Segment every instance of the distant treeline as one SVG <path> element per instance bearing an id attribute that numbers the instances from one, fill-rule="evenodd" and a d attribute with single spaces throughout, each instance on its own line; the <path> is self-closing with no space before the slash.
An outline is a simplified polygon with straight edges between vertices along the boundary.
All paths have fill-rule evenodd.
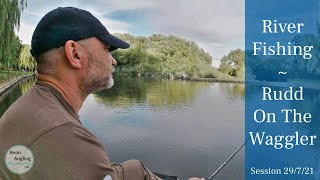
<path id="1" fill-rule="evenodd" d="M 213 78 L 222 76 L 222 73 L 218 69 L 211 67 L 212 57 L 195 43 L 196 42 L 186 40 L 172 35 L 168 36 L 157 34 L 152 35 L 148 37 L 136 36 L 137 37 L 127 34 L 114 34 L 118 37 L 130 43 L 131 47 L 126 50 L 118 50 L 112 53 L 112 54 L 118 63 L 117 72 L 123 75 L 136 76 L 154 76 L 156 77 L 161 76 L 200 77 L 208 77 Z"/>

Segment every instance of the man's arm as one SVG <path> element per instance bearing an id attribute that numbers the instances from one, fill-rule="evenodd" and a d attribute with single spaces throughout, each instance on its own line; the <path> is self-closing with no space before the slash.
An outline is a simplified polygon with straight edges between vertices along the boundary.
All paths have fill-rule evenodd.
<path id="1" fill-rule="evenodd" d="M 68 123 L 50 130 L 40 136 L 31 144 L 30 149 L 34 152 L 35 162 L 33 167 L 25 176 L 29 179 L 76 179 L 95 180 L 102 179 L 109 175 L 114 180 L 157 180 L 158 178 L 149 171 L 140 161 L 134 160 L 127 161 L 121 164 L 111 164 L 107 154 L 103 147 L 93 135 L 79 124 Z"/>
<path id="2" fill-rule="evenodd" d="M 114 163 L 112 164 L 112 168 L 116 171 L 117 177 L 122 180 L 122 179 L 126 180 L 135 179 L 154 180 L 159 180 L 161 179 L 156 176 L 143 165 L 140 161 L 136 160 L 128 160 L 130 161 L 126 161 L 120 164 Z M 133 178 L 136 177 L 138 178 Z"/>

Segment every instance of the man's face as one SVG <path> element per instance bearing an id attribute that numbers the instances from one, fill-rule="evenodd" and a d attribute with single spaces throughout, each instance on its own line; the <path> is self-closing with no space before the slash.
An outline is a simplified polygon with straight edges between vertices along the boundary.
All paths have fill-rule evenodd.
<path id="1" fill-rule="evenodd" d="M 87 73 L 82 80 L 81 85 L 87 93 L 90 93 L 94 91 L 97 91 L 110 88 L 113 86 L 114 82 L 112 75 L 114 71 L 114 67 L 117 63 L 108 50 L 108 47 L 105 45 L 99 40 L 95 38 L 93 38 L 88 41 L 90 41 L 87 46 L 87 61 L 88 59 L 87 66 Z"/>

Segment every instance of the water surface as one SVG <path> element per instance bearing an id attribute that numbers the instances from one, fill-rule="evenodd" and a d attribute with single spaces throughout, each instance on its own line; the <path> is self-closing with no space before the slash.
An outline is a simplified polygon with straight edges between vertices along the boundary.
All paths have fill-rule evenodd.
<path id="1" fill-rule="evenodd" d="M 213 172 L 244 142 L 244 84 L 197 82 L 147 79 L 141 78 L 124 78 L 116 77 L 115 85 L 112 89 L 94 93 L 88 96 L 79 114 L 82 122 L 104 145 L 108 151 L 109 157 L 113 162 L 120 162 L 131 159 L 140 159 L 150 170 L 170 175 L 178 175 L 182 180 L 192 176 L 207 177 Z M 244 179 L 244 150 L 242 149 L 222 170 L 214 179 Z M 28 80 L 16 86 L 0 105 L 0 115 L 20 96 L 33 84 L 33 80 Z"/>
<path id="2" fill-rule="evenodd" d="M 140 159 L 149 169 L 162 173 L 176 175 L 183 179 L 192 176 L 207 177 L 214 171 L 243 143 L 244 129 L 244 84 L 211 83 L 203 82 L 177 81 L 147 79 L 117 78 L 112 89 L 91 94 L 85 102 L 83 107 L 79 114 L 83 124 L 91 130 L 107 148 L 111 161 L 121 162 L 130 159 Z M 243 150 L 215 177 L 219 179 L 244 179 L 244 163 Z"/>

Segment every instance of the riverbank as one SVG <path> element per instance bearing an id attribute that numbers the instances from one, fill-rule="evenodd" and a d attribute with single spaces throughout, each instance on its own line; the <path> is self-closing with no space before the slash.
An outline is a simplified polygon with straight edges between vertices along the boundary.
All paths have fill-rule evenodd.
<path id="1" fill-rule="evenodd" d="M 0 102 L 2 101 L 5 96 L 9 93 L 11 88 L 20 81 L 24 79 L 32 77 L 34 75 L 22 75 L 24 76 L 20 76 L 14 79 L 9 80 L 11 81 L 4 82 L 0 84 Z"/>
<path id="2" fill-rule="evenodd" d="M 190 76 L 186 74 L 178 75 L 162 75 L 158 74 L 144 75 L 139 74 L 135 76 L 130 75 L 126 74 L 123 74 L 119 73 L 121 74 L 116 74 L 116 76 L 123 77 L 127 77 L 138 78 L 140 77 L 144 78 L 157 79 L 176 80 L 192 81 L 205 82 L 212 82 L 231 83 L 245 83 L 245 80 L 240 78 L 236 78 L 232 77 L 228 78 L 223 78 L 215 77 L 211 78 L 207 77 L 207 78 L 194 77 L 190 77 Z"/>
<path id="3" fill-rule="evenodd" d="M 15 79 L 16 78 L 17 78 L 21 76 L 26 76 L 34 74 L 32 73 L 34 72 L 24 71 L 26 72 L 15 71 L 11 71 L 10 69 L 9 74 L 7 70 L 0 70 L 0 87 L 3 83 L 4 84 Z M 8 78 L 8 73 L 9 75 L 9 81 Z"/>
<path id="4" fill-rule="evenodd" d="M 211 78 L 191 78 L 188 80 L 193 81 L 208 82 L 215 82 L 230 83 L 245 83 L 245 81 L 243 80 L 231 79 L 227 79 Z"/>

